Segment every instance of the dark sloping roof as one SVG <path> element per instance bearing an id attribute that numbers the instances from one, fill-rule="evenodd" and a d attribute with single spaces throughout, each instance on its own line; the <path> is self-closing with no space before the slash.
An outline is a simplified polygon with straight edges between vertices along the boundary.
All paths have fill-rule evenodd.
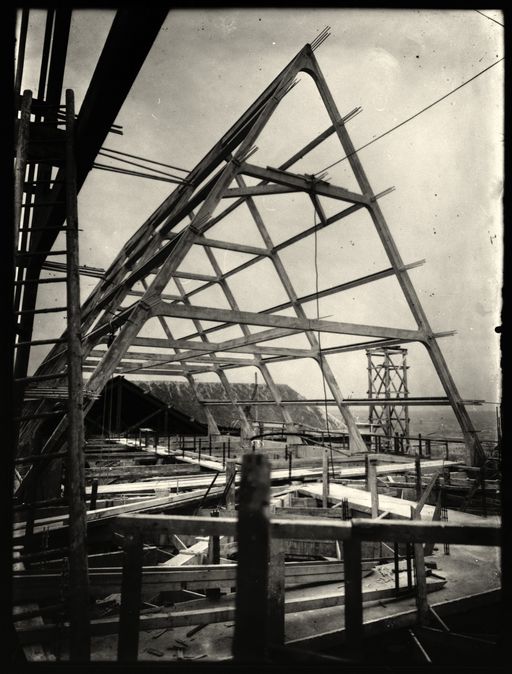
<path id="1" fill-rule="evenodd" d="M 119 376 L 110 380 L 105 387 L 99 399 L 94 404 L 86 416 L 85 421 L 87 430 L 92 433 L 125 432 L 131 429 L 135 430 L 144 427 L 150 427 L 162 433 L 168 429 L 171 434 L 194 433 L 206 433 L 207 429 L 205 425 L 182 410 L 162 400 L 134 382 Z"/>

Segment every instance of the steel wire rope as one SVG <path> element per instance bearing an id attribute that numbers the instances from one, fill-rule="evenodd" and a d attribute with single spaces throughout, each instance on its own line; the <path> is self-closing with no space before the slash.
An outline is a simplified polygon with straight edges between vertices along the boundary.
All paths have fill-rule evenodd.
<path id="1" fill-rule="evenodd" d="M 504 56 L 464 82 L 451 91 L 445 94 L 433 102 L 423 108 L 408 118 L 369 141 L 340 159 L 321 169 L 314 174 L 317 175 L 330 168 L 353 156 L 358 152 L 372 144 L 406 124 L 445 99 L 500 63 L 505 58 Z"/>
<path id="2" fill-rule="evenodd" d="M 327 394 L 325 378 L 321 345 L 321 333 L 318 329 L 317 334 L 318 344 L 319 362 L 322 378 L 322 382 L 324 398 L 324 409 L 326 429 L 330 451 L 330 456 L 332 477 L 334 477 L 333 452 L 332 447 L 332 443 L 330 435 L 330 428 L 328 416 L 327 399 Z M 315 297 L 317 320 L 320 320 L 319 303 L 319 283 L 318 260 L 318 243 L 316 215 L 316 207 L 313 201 L 314 236 L 314 258 L 315 280 Z"/>

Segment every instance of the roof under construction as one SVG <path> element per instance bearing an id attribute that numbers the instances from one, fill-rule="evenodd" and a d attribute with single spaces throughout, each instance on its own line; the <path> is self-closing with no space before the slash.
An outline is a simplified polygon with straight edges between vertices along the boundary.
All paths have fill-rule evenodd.
<path id="1" fill-rule="evenodd" d="M 148 160 L 144 151 L 129 146 L 120 113 L 166 37 L 174 9 L 117 9 L 100 50 L 98 35 L 90 38 L 99 55 L 88 76 L 68 54 L 83 44 L 76 10 L 20 11 L 15 90 L 15 273 L 13 290 L 14 342 L 14 621 L 21 649 L 40 649 L 38 659 L 190 659 L 290 662 L 303 651 L 322 662 L 322 643 L 334 643 L 351 662 L 364 662 L 362 640 L 379 634 L 387 623 L 410 632 L 411 648 L 423 654 L 445 652 L 431 631 L 460 635 L 443 617 L 494 605 L 499 591 L 498 563 L 501 436 L 489 445 L 475 426 L 466 406 L 485 402 L 462 395 L 440 345 L 454 336 L 458 316 L 435 313 L 431 323 L 413 273 L 425 264 L 424 251 L 408 242 L 402 258 L 399 229 L 387 221 L 386 199 L 401 198 L 364 167 L 360 151 L 410 121 L 499 64 L 498 60 L 367 144 L 353 140 L 352 124 L 361 118 L 361 106 L 341 109 L 317 52 L 332 32 L 328 25 L 282 66 L 264 74 L 265 83 L 224 133 L 186 170 L 172 154 Z M 456 437 L 411 435 L 408 409 L 444 406 L 452 412 L 460 433 Z M 103 181 L 137 180 L 137 193 L 125 194 L 133 214 L 112 198 L 105 210 L 91 196 Z M 326 640 L 335 610 L 344 603 L 344 623 Z M 233 634 L 224 645 L 221 626 L 234 620 Z M 479 544 L 479 559 L 469 560 L 467 545 Z M 478 564 L 491 570 L 471 585 Z M 300 615 L 315 610 L 315 631 Z M 153 631 L 172 630 L 156 647 Z M 82 223 L 98 217 L 93 236 Z M 203 124 L 220 125 L 205 110 Z M 171 115 L 166 98 L 159 115 Z M 69 585 L 62 586 L 64 570 L 69 568 Z M 368 425 L 357 414 L 368 408 Z M 102 229 L 104 210 L 112 219 Z"/>

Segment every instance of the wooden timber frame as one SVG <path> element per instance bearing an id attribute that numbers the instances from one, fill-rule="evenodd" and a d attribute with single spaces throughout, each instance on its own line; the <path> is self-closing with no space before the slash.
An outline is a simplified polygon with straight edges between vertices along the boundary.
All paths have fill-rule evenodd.
<path id="1" fill-rule="evenodd" d="M 268 363 L 309 357 L 316 361 L 348 429 L 351 452 L 365 452 L 366 447 L 326 357 L 333 349 L 321 350 L 316 332 L 366 337 L 360 344 L 337 348 L 336 353 L 417 341 L 425 346 L 462 431 L 469 465 L 480 464 L 484 458 L 482 447 L 436 340 L 450 333 L 433 333 L 407 271 L 420 263 L 404 264 L 377 201 L 389 190 L 375 196 L 345 126 L 355 111 L 341 118 L 310 45 L 305 46 L 128 241 L 82 307 L 83 358 L 86 368 L 94 367 L 86 386 L 85 412 L 115 372 L 154 374 L 186 378 L 195 392 L 195 375 L 204 371 L 216 373 L 240 419 L 242 436 L 251 436 L 251 427 L 224 371 L 230 368 L 252 366 L 259 368 L 291 433 L 294 427 L 270 374 Z M 320 292 L 324 296 L 389 276 L 396 278 L 418 327 L 412 330 L 307 318 L 303 305 L 307 298 L 297 296 L 279 253 L 283 248 L 364 208 L 368 211 L 390 263 L 390 268 Z M 296 76 L 303 71 L 312 77 L 333 125 L 278 168 L 256 166 L 248 161 L 257 149 L 254 144 L 279 104 L 296 82 Z M 309 195 L 320 222 L 282 243 L 274 245 L 253 196 L 299 190 Z M 240 310 L 228 286 L 228 279 L 262 259 L 270 260 L 290 300 L 284 305 L 257 313 Z M 314 177 L 290 172 L 290 167 L 332 134 L 336 134 L 361 190 L 356 193 Z M 246 204 L 266 246 L 260 248 L 206 238 L 207 231 L 242 204 Z M 179 267 L 193 245 L 203 246 L 214 269 L 214 274 L 183 272 Z M 63 371 L 67 350 L 57 343 L 37 371 L 38 376 L 57 379 Z M 229 310 L 193 305 L 192 296 L 218 283 L 229 303 Z M 223 274 L 213 253 L 216 248 L 249 253 L 255 257 Z M 312 348 L 300 350 L 257 346 L 262 342 L 304 332 Z M 174 338 L 164 317 L 192 320 L 196 331 L 180 339 Z M 141 346 L 168 349 L 160 361 L 142 358 L 137 368 L 131 360 L 136 354 L 128 349 Z M 165 331 L 168 340 L 138 337 L 145 323 L 156 316 Z M 65 435 L 67 419 L 63 417 L 43 448 L 43 453 L 57 451 Z M 243 337 L 213 343 L 208 340 L 211 333 L 233 325 L 241 326 Z M 317 196 L 327 197 L 350 204 L 333 216 L 326 217 Z M 234 362 L 216 355 L 239 348 L 253 357 Z M 213 218 L 213 212 L 224 197 L 237 199 Z M 170 298 L 164 293 L 171 278 L 175 281 L 179 296 Z M 193 279 L 201 284 L 186 293 L 181 278 Z M 295 309 L 294 318 L 272 313 L 285 306 Z M 41 420 L 24 423 L 23 432 L 30 435 Z M 52 411 L 52 404 L 42 400 L 38 412 Z M 244 175 L 261 181 L 256 185 L 246 186 Z M 221 322 L 218 326 L 203 328 L 202 320 Z M 252 334 L 247 326 L 262 326 L 267 329 Z M 130 295 L 137 299 L 128 307 L 121 304 Z M 139 280 L 144 286 L 142 294 L 132 289 Z M 208 401 L 202 401 L 210 420 Z M 99 361 L 92 357 L 100 351 L 102 355 Z"/>
<path id="2" fill-rule="evenodd" d="M 342 542 L 344 553 L 344 582 L 345 644 L 350 657 L 356 661 L 361 658 L 365 634 L 363 619 L 362 568 L 361 541 L 389 541 L 415 544 L 417 618 L 420 623 L 425 621 L 428 607 L 424 575 L 423 544 L 448 542 L 465 545 L 499 546 L 501 542 L 501 526 L 493 523 L 478 523 L 467 525 L 426 522 L 417 519 L 422 508 L 419 504 L 413 520 L 387 521 L 378 518 L 345 520 L 330 518 L 289 519 L 269 517 L 270 469 L 269 461 L 264 455 L 248 454 L 242 458 L 242 485 L 238 518 L 224 517 L 153 515 L 120 515 L 115 522 L 114 530 L 123 534 L 127 543 L 122 585 L 123 590 L 119 623 L 118 659 L 125 662 L 137 660 L 138 651 L 142 561 L 140 554 L 145 534 L 187 534 L 207 536 L 236 535 L 238 541 L 237 584 L 233 654 L 236 661 L 261 662 L 272 660 L 272 649 L 284 646 L 284 584 L 277 580 L 284 577 L 284 556 L 272 553 L 283 539 L 333 540 Z M 164 619 L 157 627 L 165 627 Z"/>

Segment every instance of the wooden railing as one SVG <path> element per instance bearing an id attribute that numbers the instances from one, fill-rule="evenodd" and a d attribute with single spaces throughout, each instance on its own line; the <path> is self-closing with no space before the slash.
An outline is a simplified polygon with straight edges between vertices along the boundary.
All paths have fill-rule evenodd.
<path id="1" fill-rule="evenodd" d="M 139 614 L 142 578 L 142 549 L 144 536 L 148 534 L 186 534 L 198 536 L 236 536 L 238 543 L 235 624 L 233 655 L 238 661 L 257 661 L 265 658 L 270 648 L 284 646 L 284 556 L 280 543 L 283 539 L 326 540 L 339 541 L 343 548 L 345 593 L 345 626 L 346 642 L 354 653 L 359 651 L 363 641 L 362 586 L 362 565 L 361 542 L 376 541 L 414 544 L 416 579 L 416 601 L 420 623 L 428 610 L 426 580 L 422 543 L 443 543 L 490 546 L 500 545 L 500 526 L 488 523 L 464 525 L 441 522 L 365 519 L 342 520 L 269 518 L 268 513 L 270 494 L 270 463 L 264 455 L 248 454 L 243 457 L 238 518 L 155 515 L 121 515 L 116 520 L 114 530 L 124 535 L 125 554 L 119 627 L 118 659 L 122 661 L 136 661 L 138 650 Z"/>

